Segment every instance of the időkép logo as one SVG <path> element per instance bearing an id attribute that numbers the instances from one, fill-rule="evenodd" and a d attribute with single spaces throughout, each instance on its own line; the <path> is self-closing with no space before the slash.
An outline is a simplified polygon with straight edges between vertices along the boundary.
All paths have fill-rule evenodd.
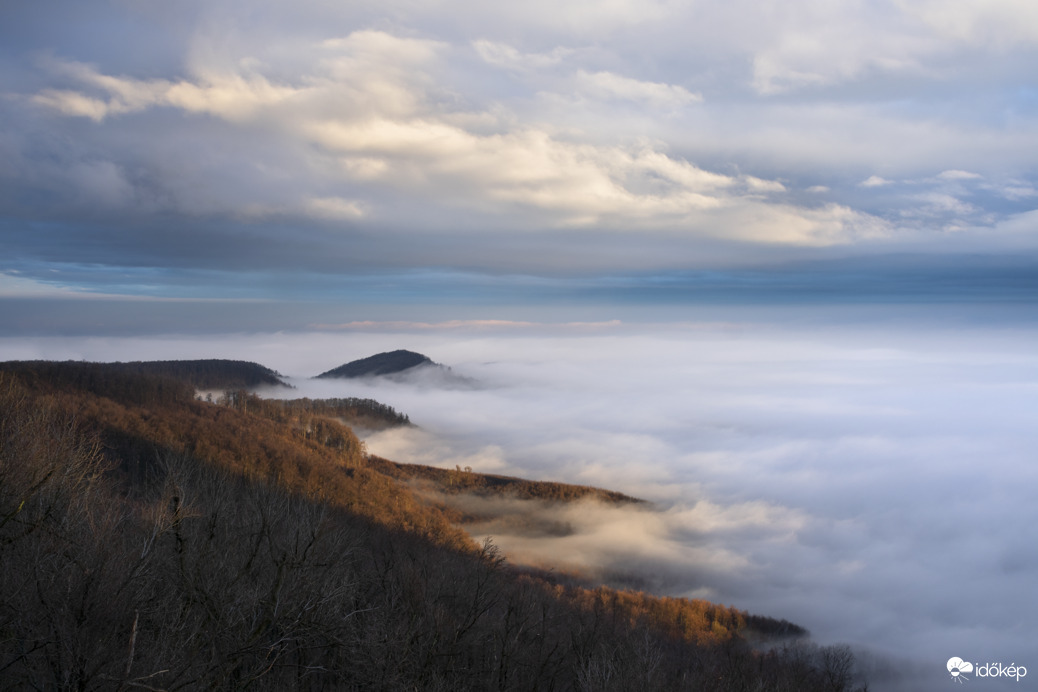
<path id="1" fill-rule="evenodd" d="M 953 681 L 961 683 L 970 679 L 969 673 L 979 679 L 992 678 L 1007 679 L 1014 679 L 1018 682 L 1027 675 L 1027 668 L 1023 666 L 1017 666 L 1014 662 L 1007 666 L 1001 663 L 995 663 L 975 664 L 958 657 L 953 657 L 947 660 L 947 669 Z"/>

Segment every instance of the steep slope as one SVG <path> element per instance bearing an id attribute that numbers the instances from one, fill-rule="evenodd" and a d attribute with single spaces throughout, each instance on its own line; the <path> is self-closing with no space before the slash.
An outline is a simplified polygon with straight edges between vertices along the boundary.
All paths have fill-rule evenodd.
<path id="1" fill-rule="evenodd" d="M 505 496 L 520 499 L 531 499 L 555 501 L 570 501 L 582 499 L 590 499 L 613 504 L 646 504 L 641 500 L 613 491 L 588 486 L 532 480 L 500 475 L 477 473 L 468 468 L 451 470 L 415 464 L 404 464 L 369 455 L 368 464 L 387 476 L 406 481 L 412 481 L 420 487 L 424 485 L 449 494 L 468 493 L 486 497 Z"/>
<path id="2" fill-rule="evenodd" d="M 411 425 L 409 418 L 406 414 L 397 412 L 393 407 L 369 398 L 348 397 L 344 398 L 312 399 L 307 398 L 295 399 L 268 399 L 268 405 L 280 406 L 286 410 L 307 414 L 316 418 L 330 419 L 352 427 L 371 431 Z"/>
<path id="3" fill-rule="evenodd" d="M 848 651 L 840 647 L 785 646 L 765 652 L 747 644 L 748 637 L 803 635 L 799 627 L 703 601 L 659 598 L 637 592 L 584 587 L 563 577 L 511 570 L 491 545 L 478 546 L 450 522 L 450 513 L 412 493 L 409 483 L 419 476 L 442 485 L 436 473 L 386 469 L 386 461 L 369 459 L 350 429 L 305 407 L 238 394 L 220 405 L 197 401 L 192 386 L 170 378 L 95 364 L 0 363 L 0 585 L 0 672 L 12 689 L 474 689 L 849 690 Z M 603 491 L 551 490 L 513 478 L 471 482 L 493 494 L 513 485 L 547 496 Z"/>

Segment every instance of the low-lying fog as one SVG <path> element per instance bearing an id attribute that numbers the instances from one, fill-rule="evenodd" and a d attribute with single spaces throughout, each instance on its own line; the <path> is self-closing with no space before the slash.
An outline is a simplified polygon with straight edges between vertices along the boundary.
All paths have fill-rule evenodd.
<path id="1" fill-rule="evenodd" d="M 947 658 L 1022 664 L 1038 674 L 1036 602 L 1038 490 L 1038 329 L 941 324 L 799 321 L 782 324 L 739 320 L 650 326 L 627 325 L 419 329 L 204 339 L 0 342 L 4 357 L 84 358 L 91 360 L 215 357 L 255 360 L 294 378 L 292 397 L 358 396 L 375 398 L 407 414 L 419 428 L 380 432 L 367 438 L 369 450 L 390 459 L 606 487 L 655 502 L 655 511 L 583 505 L 551 510 L 564 531 L 537 536 L 495 525 L 486 528 L 514 558 L 586 569 L 657 592 L 706 598 L 804 625 L 821 643 L 846 642 L 913 670 L 943 690 Z M 479 388 L 446 388 L 419 383 L 305 379 L 350 360 L 397 348 L 415 349 L 481 383 Z"/>

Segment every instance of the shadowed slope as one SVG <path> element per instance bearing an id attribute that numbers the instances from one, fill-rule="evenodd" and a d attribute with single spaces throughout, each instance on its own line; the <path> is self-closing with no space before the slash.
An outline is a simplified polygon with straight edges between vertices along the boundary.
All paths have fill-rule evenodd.
<path id="1" fill-rule="evenodd" d="M 437 365 L 428 357 L 418 353 L 406 350 L 396 350 L 391 352 L 380 353 L 366 358 L 355 360 L 316 376 L 316 378 L 352 378 L 378 376 L 398 373 L 420 366 L 433 366 Z"/>

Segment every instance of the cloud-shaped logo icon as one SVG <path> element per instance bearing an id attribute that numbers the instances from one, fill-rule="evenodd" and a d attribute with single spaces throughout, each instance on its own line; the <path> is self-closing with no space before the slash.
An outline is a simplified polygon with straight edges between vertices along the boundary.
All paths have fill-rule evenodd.
<path id="1" fill-rule="evenodd" d="M 951 657 L 947 663 L 947 669 L 954 680 L 961 682 L 965 678 L 959 677 L 965 673 L 972 673 L 974 669 L 973 664 L 958 657 Z"/>

